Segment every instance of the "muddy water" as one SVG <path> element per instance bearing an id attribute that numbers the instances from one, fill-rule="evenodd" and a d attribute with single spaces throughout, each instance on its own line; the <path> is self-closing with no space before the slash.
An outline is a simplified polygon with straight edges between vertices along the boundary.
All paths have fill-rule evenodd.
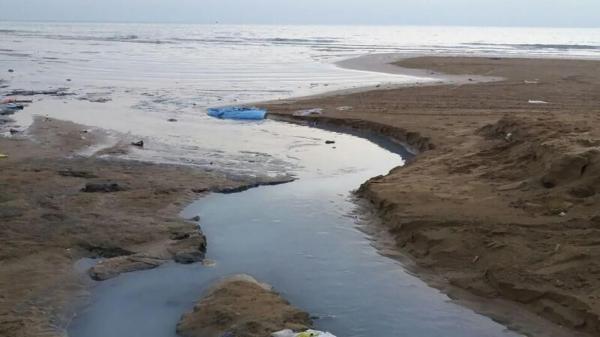
<path id="1" fill-rule="evenodd" d="M 238 273 L 247 273 L 271 284 L 295 305 L 320 318 L 315 321 L 318 328 L 330 331 L 340 337 L 394 336 L 445 337 L 486 337 L 517 336 L 500 325 L 454 303 L 407 272 L 399 262 L 380 255 L 357 225 L 361 222 L 351 192 L 367 179 L 402 164 L 406 153 L 399 150 L 392 153 L 393 144 L 376 144 L 361 138 L 319 130 L 287 125 L 288 132 L 302 134 L 302 140 L 287 147 L 287 155 L 298 159 L 303 165 L 296 173 L 298 180 L 285 185 L 261 187 L 236 194 L 214 194 L 192 203 L 181 213 L 184 218 L 201 215 L 201 226 L 209 239 L 208 258 L 215 261 L 214 266 L 168 264 L 154 270 L 126 274 L 112 280 L 96 284 L 89 305 L 74 320 L 69 329 L 71 337 L 175 337 L 175 326 L 182 313 L 190 309 L 210 284 L 225 276 Z M 325 140 L 335 140 L 335 144 L 325 144 Z"/>

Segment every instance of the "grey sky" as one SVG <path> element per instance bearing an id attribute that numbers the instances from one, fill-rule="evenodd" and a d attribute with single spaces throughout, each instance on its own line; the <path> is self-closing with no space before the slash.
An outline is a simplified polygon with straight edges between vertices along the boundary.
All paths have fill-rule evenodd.
<path id="1" fill-rule="evenodd" d="M 582 27 L 600 27 L 600 0 L 0 0 L 0 20 L 102 21 L 165 22 L 211 23 L 217 21 L 224 23 L 307 24 L 341 24 L 456 25 L 541 26 Z"/>

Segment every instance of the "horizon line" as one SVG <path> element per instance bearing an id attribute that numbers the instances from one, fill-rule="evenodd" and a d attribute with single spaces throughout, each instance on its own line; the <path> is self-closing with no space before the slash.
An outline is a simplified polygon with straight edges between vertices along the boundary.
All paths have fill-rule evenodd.
<path id="1" fill-rule="evenodd" d="M 193 25 L 230 25 L 249 26 L 253 25 L 258 26 L 377 26 L 432 27 L 478 27 L 501 28 L 544 28 L 567 29 L 600 29 L 600 25 L 596 26 L 587 25 L 579 26 L 558 25 L 554 26 L 544 25 L 488 25 L 466 24 L 455 24 L 451 23 L 439 24 L 434 24 L 422 23 L 418 24 L 410 23 L 405 24 L 385 23 L 376 24 L 374 23 L 292 23 L 244 22 L 221 22 L 217 20 L 213 22 L 174 21 L 167 21 L 117 20 L 113 21 L 105 20 L 64 20 L 42 19 L 6 19 L 0 18 L 0 24 L 5 22 L 26 23 L 73 23 L 82 24 L 86 23 L 93 24 L 170 24 Z"/>

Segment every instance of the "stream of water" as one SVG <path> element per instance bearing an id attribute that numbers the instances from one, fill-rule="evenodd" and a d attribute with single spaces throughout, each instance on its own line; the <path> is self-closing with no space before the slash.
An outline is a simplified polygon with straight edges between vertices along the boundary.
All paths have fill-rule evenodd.
<path id="1" fill-rule="evenodd" d="M 74 319 L 68 330 L 71 337 L 172 337 L 181 314 L 192 307 L 209 285 L 225 276 L 244 272 L 272 285 L 296 306 L 318 316 L 316 327 L 343 337 L 493 337 L 517 335 L 500 325 L 453 302 L 406 271 L 400 263 L 379 254 L 366 234 L 361 231 L 351 192 L 368 179 L 402 164 L 406 153 L 353 136 L 270 121 L 244 123 L 211 119 L 204 114 L 207 107 L 287 98 L 361 86 L 427 82 L 433 79 L 339 68 L 336 61 L 370 53 L 432 54 L 595 58 L 600 57 L 600 29 L 457 27 L 264 26 L 129 24 L 20 23 L 2 22 L 0 26 L 0 96 L 9 95 L 15 89 L 44 89 L 64 87 L 67 96 L 33 96 L 33 103 L 14 116 L 15 122 L 0 130 L 9 136 L 8 127 L 25 130 L 36 116 L 46 116 L 111 131 L 114 143 L 144 139 L 145 149 L 132 151 L 124 158 L 139 160 L 190 165 L 207 170 L 218 170 L 231 176 L 294 175 L 299 179 L 286 185 L 263 187 L 231 195 L 213 194 L 188 206 L 181 216 L 188 218 L 198 214 L 209 242 L 208 258 L 217 262 L 214 266 L 166 264 L 155 270 L 126 274 L 93 287 L 89 305 Z M 336 140 L 335 144 L 326 145 L 324 140 Z"/>
<path id="2" fill-rule="evenodd" d="M 176 324 L 183 312 L 190 310 L 209 286 L 223 277 L 234 274 L 247 273 L 272 286 L 295 305 L 320 318 L 315 321 L 317 328 L 330 331 L 340 337 L 407 336 L 432 337 L 495 337 L 518 336 L 491 320 L 454 303 L 446 296 L 428 286 L 405 270 L 399 262 L 379 254 L 366 234 L 360 230 L 361 220 L 351 193 L 364 181 L 403 163 L 406 152 L 394 152 L 362 138 L 310 128 L 281 124 L 298 141 L 286 150 L 288 155 L 299 159 L 303 166 L 297 173 L 299 180 L 283 185 L 262 187 L 235 194 L 213 194 L 189 205 L 181 215 L 186 218 L 200 215 L 202 228 L 209 240 L 207 257 L 216 262 L 214 266 L 167 264 L 155 270 L 131 273 L 96 285 L 89 305 L 73 322 L 69 331 L 71 337 L 174 337 Z M 335 140 L 335 144 L 326 145 L 324 140 Z"/>

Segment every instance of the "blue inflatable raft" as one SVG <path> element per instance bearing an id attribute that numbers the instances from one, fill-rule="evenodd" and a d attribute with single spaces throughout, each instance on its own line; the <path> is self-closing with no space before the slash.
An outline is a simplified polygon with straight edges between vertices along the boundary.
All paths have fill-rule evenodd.
<path id="1" fill-rule="evenodd" d="M 208 111 L 209 116 L 221 119 L 248 120 L 261 120 L 265 119 L 267 111 L 266 110 L 253 107 L 223 107 L 221 108 L 209 108 Z"/>

